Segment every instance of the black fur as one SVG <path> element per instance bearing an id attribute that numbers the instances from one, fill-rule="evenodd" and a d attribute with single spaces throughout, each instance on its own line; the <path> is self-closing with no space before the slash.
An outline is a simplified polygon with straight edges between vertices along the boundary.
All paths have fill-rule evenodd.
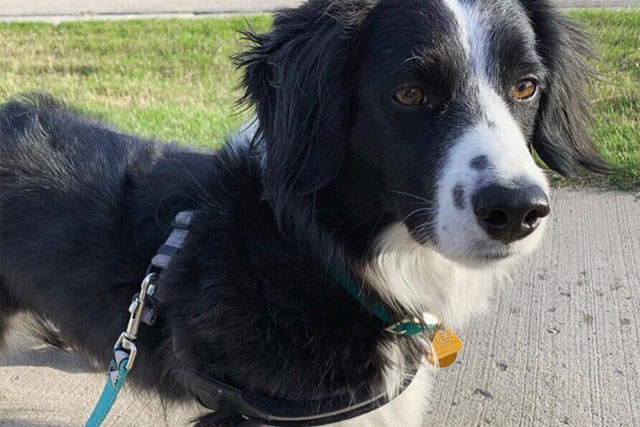
<path id="1" fill-rule="evenodd" d="M 310 255 L 320 249 L 308 247 L 315 239 L 304 242 L 289 238 L 278 229 L 271 206 L 263 200 L 259 156 L 246 140 L 214 154 L 191 152 L 182 147 L 140 140 L 111 130 L 98 122 L 73 113 L 48 98 L 31 98 L 9 103 L 0 111 L 2 199 L 2 319 L 19 305 L 44 317 L 55 324 L 68 345 L 107 365 L 112 344 L 126 325 L 128 303 L 138 288 L 148 262 L 167 235 L 173 215 L 186 208 L 201 209 L 189 241 L 159 285 L 160 317 L 154 328 L 143 327 L 138 342 L 139 356 L 130 378 L 142 388 L 160 392 L 167 400 L 188 398 L 188 387 L 170 371 L 178 361 L 207 375 L 274 396 L 294 400 L 354 389 L 364 381 L 376 387 L 384 361 L 376 344 L 385 339 L 381 325 L 327 275 L 325 260 Z M 210 417 L 221 425 L 237 416 L 228 408 Z"/>
<path id="2" fill-rule="evenodd" d="M 74 112 L 45 96 L 32 96 L 8 102 L 0 111 L 0 341 L 9 315 L 22 310 L 34 312 L 56 326 L 65 344 L 107 366 L 112 345 L 127 323 L 129 300 L 137 291 L 147 265 L 168 234 L 172 217 L 183 209 L 200 209 L 190 238 L 159 285 L 159 321 L 152 327 L 142 327 L 138 343 L 139 355 L 131 378 L 138 386 L 174 401 L 191 398 L 189 381 L 172 371 L 177 361 L 207 375 L 269 395 L 295 401 L 355 390 L 362 384 L 381 387 L 383 368 L 389 364 L 380 350 L 384 345 L 401 344 L 409 362 L 419 360 L 421 350 L 415 341 L 399 339 L 382 332 L 383 325 L 350 296 L 326 270 L 332 261 L 351 273 L 359 284 L 358 268 L 370 255 L 372 241 L 389 224 L 402 221 L 417 205 L 408 192 L 432 200 L 438 167 L 458 126 L 478 118 L 472 98 L 456 98 L 464 89 L 465 75 L 443 9 L 418 0 L 314 0 L 301 7 L 277 12 L 272 32 L 261 35 L 245 33 L 254 46 L 235 60 L 244 70 L 245 100 L 257 108 L 259 135 L 234 137 L 220 152 L 208 153 L 126 135 L 100 122 Z M 585 132 L 586 102 L 578 76 L 586 76 L 583 39 L 576 30 L 543 1 L 525 1 L 537 36 L 539 53 L 548 71 L 548 88 L 537 111 L 521 112 L 523 126 L 535 121 L 534 147 L 549 166 L 565 174 L 582 167 L 600 171 L 605 167 Z M 379 107 L 374 87 L 392 89 L 395 67 L 419 45 L 423 49 L 419 64 L 437 77 L 430 87 L 430 100 L 420 121 L 398 105 Z M 242 418 L 224 401 L 220 410 L 200 420 L 204 425 L 236 425 Z M 380 59 L 382 44 L 405 46 Z M 411 219 L 417 228 L 426 219 L 417 214 Z M 418 76 L 415 63 L 404 75 Z"/>
<path id="3" fill-rule="evenodd" d="M 265 188 L 275 210 L 279 214 L 291 196 L 302 196 L 312 193 L 333 181 L 342 168 L 346 153 L 345 141 L 348 136 L 351 119 L 350 115 L 357 34 L 361 23 L 373 2 L 362 0 L 349 2 L 312 1 L 299 8 L 276 14 L 272 32 L 260 35 L 245 31 L 246 38 L 254 44 L 253 48 L 235 57 L 236 64 L 245 69 L 243 85 L 246 89 L 245 102 L 255 104 L 260 123 L 260 134 L 264 137 L 266 153 L 269 159 L 263 174 Z"/>
<path id="4" fill-rule="evenodd" d="M 590 122 L 590 104 L 585 88 L 589 86 L 594 73 L 586 61 L 593 55 L 585 35 L 578 29 L 576 25 L 560 14 L 548 2 L 537 0 L 521 0 L 527 10 L 536 35 L 537 47 L 549 74 L 549 85 L 541 100 L 540 110 L 537 117 L 533 146 L 542 159 L 550 168 L 563 175 L 571 175 L 583 168 L 599 173 L 608 173 L 611 169 L 603 159 L 589 136 L 587 126 Z"/>

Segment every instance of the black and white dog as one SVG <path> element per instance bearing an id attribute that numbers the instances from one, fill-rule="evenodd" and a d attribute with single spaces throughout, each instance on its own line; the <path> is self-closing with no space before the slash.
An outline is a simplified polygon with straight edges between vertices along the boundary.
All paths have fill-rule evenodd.
<path id="1" fill-rule="evenodd" d="M 143 327 L 138 341 L 139 355 L 131 377 L 137 385 L 174 401 L 192 396 L 190 385 L 173 371 L 178 360 L 204 375 L 275 398 L 294 402 L 353 392 L 363 385 L 394 394 L 406 366 L 415 366 L 424 354 L 418 340 L 394 335 L 340 285 L 326 266 L 338 265 L 351 275 L 366 297 L 380 302 L 398 318 L 434 313 L 455 330 L 483 310 L 494 287 L 508 276 L 509 266 L 540 243 L 550 209 L 548 182 L 532 156 L 533 149 L 550 168 L 566 175 L 583 168 L 601 172 L 607 169 L 585 131 L 588 103 L 583 89 L 589 77 L 586 42 L 580 32 L 545 0 L 312 0 L 299 8 L 279 11 L 269 34 L 246 34 L 254 45 L 235 59 L 244 72 L 245 101 L 255 106 L 258 120 L 233 137 L 219 152 L 204 153 L 125 135 L 98 121 L 76 114 L 46 97 L 24 98 L 6 103 L 0 112 L 1 243 L 0 337 L 13 313 L 32 312 L 56 326 L 65 344 L 106 365 L 114 342 L 127 323 L 127 308 L 151 258 L 167 236 L 173 216 L 185 208 L 199 210 L 189 240 L 158 285 L 159 319 L 152 327 Z M 421 426 L 428 395 L 428 369 L 422 367 L 408 389 L 388 405 L 339 425 L 368 426 Z M 201 420 L 203 425 L 236 425 L 243 420 L 232 404 L 223 403 L 219 410 Z"/>

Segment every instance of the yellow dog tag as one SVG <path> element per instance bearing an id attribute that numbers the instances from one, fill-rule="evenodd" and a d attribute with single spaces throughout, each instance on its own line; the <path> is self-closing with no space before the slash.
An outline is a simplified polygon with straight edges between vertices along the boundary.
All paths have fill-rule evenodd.
<path id="1" fill-rule="evenodd" d="M 435 334 L 432 341 L 432 347 L 433 353 L 428 354 L 428 361 L 433 365 L 442 368 L 450 366 L 456 359 L 457 353 L 462 347 L 462 342 L 452 330 L 448 328 L 443 330 L 439 329 Z"/>

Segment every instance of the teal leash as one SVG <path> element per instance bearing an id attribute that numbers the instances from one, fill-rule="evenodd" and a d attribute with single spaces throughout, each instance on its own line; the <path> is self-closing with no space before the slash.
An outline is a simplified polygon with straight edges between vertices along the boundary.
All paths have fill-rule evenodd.
<path id="1" fill-rule="evenodd" d="M 100 426 L 110 411 L 118 395 L 124 384 L 125 379 L 129 371 L 127 368 L 127 363 L 129 360 L 129 353 L 122 347 L 118 347 L 113 352 L 114 356 L 110 364 L 110 368 L 107 376 L 107 380 L 99 399 L 85 426 L 86 427 L 96 427 Z"/>
<path id="2" fill-rule="evenodd" d="M 157 274 L 153 272 L 147 275 L 142 282 L 140 293 L 135 296 L 129 309 L 131 314 L 126 331 L 122 332 L 114 346 L 112 359 L 110 363 L 105 386 L 87 422 L 84 427 L 99 427 L 105 419 L 113 406 L 129 372 L 133 367 L 137 351 L 135 343 L 141 322 L 153 323 L 154 317 L 148 317 L 149 310 L 145 311 L 145 304 L 151 301 L 150 297 L 154 293 Z"/>
<path id="3" fill-rule="evenodd" d="M 376 301 L 372 304 L 365 299 L 360 289 L 346 273 L 331 263 L 329 266 L 329 271 L 334 277 L 350 295 L 360 302 L 361 305 L 378 318 L 387 326 L 385 330 L 395 334 L 407 336 L 413 336 L 427 331 L 432 332 L 440 326 L 439 323 L 430 324 L 426 324 L 418 318 L 406 318 L 399 321 L 393 322 L 392 318 L 380 301 Z"/>
<path id="4" fill-rule="evenodd" d="M 332 264 L 329 265 L 329 270 L 334 277 L 350 295 L 359 301 L 361 305 L 365 307 L 370 312 L 380 319 L 383 323 L 387 324 L 391 323 L 391 318 L 386 310 L 380 302 L 381 301 L 375 301 L 373 305 L 366 301 L 360 290 L 346 273 Z"/>

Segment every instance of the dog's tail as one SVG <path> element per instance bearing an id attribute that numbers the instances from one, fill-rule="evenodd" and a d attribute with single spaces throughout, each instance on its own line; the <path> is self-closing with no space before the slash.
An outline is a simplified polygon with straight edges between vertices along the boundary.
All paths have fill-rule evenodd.
<path id="1" fill-rule="evenodd" d="M 68 345 L 66 346 L 58 329 L 53 323 L 41 315 L 32 313 L 28 321 L 28 328 L 35 338 L 49 345 L 60 349 L 64 351 L 69 351 Z"/>
<path id="2" fill-rule="evenodd" d="M 26 332 L 37 340 L 57 348 L 68 351 L 68 347 L 65 343 L 57 327 L 50 321 L 43 316 L 25 309 L 11 297 L 3 287 L 2 276 L 0 276 L 0 350 L 5 349 L 5 340 L 8 329 L 12 326 L 16 326 L 20 329 Z M 10 322 L 15 315 L 19 316 L 17 324 Z"/>

